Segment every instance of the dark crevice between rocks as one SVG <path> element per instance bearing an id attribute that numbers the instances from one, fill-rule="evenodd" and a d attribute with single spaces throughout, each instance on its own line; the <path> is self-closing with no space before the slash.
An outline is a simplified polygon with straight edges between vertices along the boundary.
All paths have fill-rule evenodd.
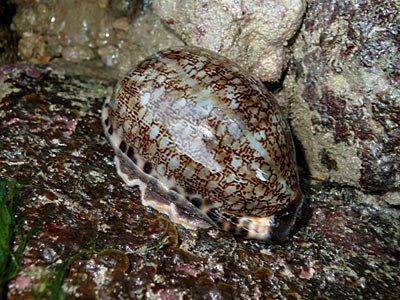
<path id="1" fill-rule="evenodd" d="M 0 66 L 6 63 L 14 63 L 17 59 L 17 49 L 18 41 L 16 32 L 11 31 L 10 26 L 13 18 L 16 12 L 15 4 L 14 4 L 9 1 L 2 1 L 0 5 Z"/>
<path id="2" fill-rule="evenodd" d="M 5 26 L 10 27 L 12 20 L 16 12 L 16 8 L 14 3 L 10 3 L 12 2 L 5 0 L 7 1 L 2 1 L 2 3 L 0 6 L 0 24 Z"/>
<path id="3" fill-rule="evenodd" d="M 284 81 L 286 77 L 288 72 L 288 68 L 286 68 L 282 73 L 281 77 L 280 78 L 277 82 L 263 82 L 264 85 L 267 89 L 269 91 L 274 94 L 275 94 L 282 90 Z"/>
<path id="4" fill-rule="evenodd" d="M 312 217 L 313 211 L 312 207 L 310 205 L 310 197 L 305 187 L 310 185 L 311 178 L 311 174 L 305 158 L 304 150 L 299 140 L 293 134 L 293 140 L 295 148 L 296 157 L 296 161 L 298 170 L 299 180 L 303 195 L 303 199 L 304 203 L 298 218 L 292 232 L 294 233 L 298 231 L 302 228 L 306 227 Z"/>
<path id="5" fill-rule="evenodd" d="M 300 179 L 303 180 L 309 181 L 311 177 L 311 173 L 307 164 L 307 162 L 305 158 L 304 149 L 301 144 L 301 143 L 294 134 L 293 136 L 292 134 L 294 146 L 295 147 L 296 159 L 299 175 Z"/>

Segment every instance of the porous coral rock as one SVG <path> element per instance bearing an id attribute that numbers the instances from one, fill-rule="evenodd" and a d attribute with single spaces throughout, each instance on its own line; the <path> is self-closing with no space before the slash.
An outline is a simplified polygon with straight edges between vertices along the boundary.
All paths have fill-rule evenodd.
<path id="1" fill-rule="evenodd" d="M 153 0 L 153 6 L 154 12 L 187 44 L 204 47 L 218 52 L 235 61 L 264 81 L 278 81 L 288 61 L 287 48 L 288 40 L 293 37 L 300 25 L 306 5 L 304 0 L 285 1 L 271 0 L 258 1 L 222 0 L 204 0 L 200 1 L 194 0 Z"/>

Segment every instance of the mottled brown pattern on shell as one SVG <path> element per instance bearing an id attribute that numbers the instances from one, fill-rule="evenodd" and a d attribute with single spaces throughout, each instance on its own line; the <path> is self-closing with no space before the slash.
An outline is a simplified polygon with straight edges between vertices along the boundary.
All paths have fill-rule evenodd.
<path id="1" fill-rule="evenodd" d="M 119 89 L 111 104 L 110 119 L 114 127 L 124 127 L 123 139 L 141 155 L 155 166 L 165 165 L 165 177 L 174 181 L 187 192 L 199 194 L 224 211 L 241 216 L 268 216 L 283 208 L 300 196 L 297 178 L 292 140 L 288 126 L 284 120 L 274 99 L 258 81 L 235 65 L 222 57 L 210 52 L 196 48 L 178 48 L 162 52 L 144 61 L 132 72 L 122 79 Z M 265 136 L 258 139 L 270 157 L 256 156 L 256 150 L 251 148 L 248 135 L 254 136 L 259 131 L 265 131 Z M 204 114 L 199 104 L 199 93 L 209 88 L 210 111 Z M 257 168 L 252 164 L 258 164 L 260 169 L 268 175 L 266 182 L 256 177 Z M 227 130 L 220 134 L 216 130 L 222 124 L 235 127 L 230 134 Z M 198 139 L 206 148 L 191 151 L 191 146 Z M 171 130 L 179 119 L 186 125 L 171 134 Z M 177 158 L 180 164 L 175 170 L 168 165 L 171 158 Z M 232 158 L 240 158 L 243 163 L 236 170 L 232 164 Z M 188 178 L 184 176 L 185 168 L 191 168 L 194 174 Z M 156 126 L 159 131 L 155 138 L 150 138 L 150 132 Z M 206 165 L 211 160 L 217 162 L 222 169 L 213 168 L 212 164 Z M 178 109 L 177 102 L 185 98 L 186 104 Z M 161 147 L 162 138 L 170 140 L 165 148 Z M 147 105 L 141 103 L 146 94 L 149 98 Z M 286 189 L 278 181 L 283 178 L 287 183 Z M 208 136 L 201 131 L 205 128 L 212 132 Z M 235 187 L 235 193 L 227 192 L 229 187 Z M 216 186 L 210 189 L 209 182 L 215 182 Z M 192 129 L 190 134 L 184 133 L 188 128 Z M 257 195 L 257 190 L 264 191 Z M 234 100 L 235 106 L 231 106 Z"/>

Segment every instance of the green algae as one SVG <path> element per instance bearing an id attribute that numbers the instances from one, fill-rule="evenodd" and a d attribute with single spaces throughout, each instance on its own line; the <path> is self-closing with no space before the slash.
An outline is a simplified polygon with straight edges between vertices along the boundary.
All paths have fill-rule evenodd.
<path id="1" fill-rule="evenodd" d="M 41 227 L 44 222 L 45 217 L 38 219 L 27 233 L 23 234 L 22 229 L 23 217 L 16 217 L 18 204 L 21 200 L 20 193 L 23 187 L 24 186 L 10 179 L 4 178 L 0 178 L 0 295 L 5 297 L 7 283 L 16 276 L 20 268 L 19 267 L 18 262 L 28 242 Z M 14 251 L 14 243 L 17 239 L 20 242 Z"/>

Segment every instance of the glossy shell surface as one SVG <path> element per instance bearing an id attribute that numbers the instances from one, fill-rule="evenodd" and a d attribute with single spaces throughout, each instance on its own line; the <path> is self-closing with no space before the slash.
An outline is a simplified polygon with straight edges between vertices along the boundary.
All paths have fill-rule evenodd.
<path id="1" fill-rule="evenodd" d="M 286 239 L 294 223 L 302 204 L 302 196 L 298 182 L 293 144 L 290 130 L 274 99 L 261 83 L 234 63 L 213 52 L 193 47 L 178 47 L 162 51 L 146 59 L 120 81 L 111 100 L 106 101 L 102 114 L 102 120 L 106 135 L 115 149 L 118 172 L 127 184 L 140 186 L 142 193 L 142 201 L 169 215 L 173 220 L 190 227 L 202 226 L 209 223 L 239 236 L 264 240 Z"/>

